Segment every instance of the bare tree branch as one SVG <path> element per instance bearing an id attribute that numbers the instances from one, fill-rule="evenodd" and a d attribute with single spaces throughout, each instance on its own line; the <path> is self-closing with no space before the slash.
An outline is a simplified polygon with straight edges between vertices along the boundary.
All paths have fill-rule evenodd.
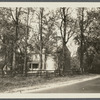
<path id="1" fill-rule="evenodd" d="M 74 26 L 74 28 L 69 30 L 68 32 L 67 41 L 66 39 L 66 44 L 67 44 L 70 38 L 74 35 L 76 27 L 77 20 L 76 19 Z M 73 29 L 73 33 L 72 31 Z M 72 32 L 72 33 L 71 34 L 71 32 Z"/>
<path id="2" fill-rule="evenodd" d="M 11 7 L 10 9 L 11 15 L 14 22 L 16 22 L 16 20 L 15 20 L 13 15 L 12 12 Z"/>
<path id="3" fill-rule="evenodd" d="M 21 8 L 20 6 L 18 13 L 18 17 L 19 17 L 21 12 Z"/>
<path id="4" fill-rule="evenodd" d="M 63 23 L 63 19 L 61 22 L 60 30 L 61 36 L 63 39 L 62 27 Z"/>

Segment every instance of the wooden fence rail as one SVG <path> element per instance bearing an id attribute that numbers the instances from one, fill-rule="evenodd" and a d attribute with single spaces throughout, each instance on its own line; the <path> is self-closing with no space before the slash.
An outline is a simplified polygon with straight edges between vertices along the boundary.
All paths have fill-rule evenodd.
<path id="1" fill-rule="evenodd" d="M 36 76 L 44 76 L 48 77 L 55 76 L 59 76 L 59 71 L 57 70 L 30 70 L 27 72 L 27 76 L 33 76 L 31 75 Z M 10 71 L 4 70 L 2 71 L 0 71 L 0 75 L 3 76 L 13 75 L 11 76 L 19 75 L 25 75 L 22 73 L 17 71 L 13 71 L 9 70 Z M 67 75 L 80 74 L 80 72 L 75 70 L 69 70 L 66 72 L 66 76 Z M 23 70 L 23 72 L 24 72 L 24 71 Z"/>

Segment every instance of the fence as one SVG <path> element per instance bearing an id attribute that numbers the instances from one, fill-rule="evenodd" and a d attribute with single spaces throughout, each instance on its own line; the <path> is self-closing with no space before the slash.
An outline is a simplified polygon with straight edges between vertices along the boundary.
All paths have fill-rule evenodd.
<path id="1" fill-rule="evenodd" d="M 56 75 L 55 70 L 31 70 L 27 72 L 27 76 L 28 75 L 40 76 L 44 76 L 48 77 L 52 76 L 56 76 L 55 73 Z"/>
<path id="2" fill-rule="evenodd" d="M 48 76 L 46 77 L 53 76 L 57 76 L 55 74 L 55 70 L 31 70 L 27 71 L 27 76 L 33 76 L 31 75 L 38 76 Z M 1 71 L 0 69 L 0 75 L 3 76 L 11 76 L 20 75 L 24 75 L 24 74 L 18 71 L 12 70 L 14 71 L 9 70 L 5 70 Z M 22 71 L 25 72 L 25 71 L 26 70 Z M 56 73 L 57 75 L 57 72 Z"/>
<path id="3" fill-rule="evenodd" d="M 27 72 L 27 76 L 41 76 L 46 77 L 59 76 L 60 73 L 59 72 L 58 70 L 30 70 Z M 7 76 L 12 75 L 10 76 L 20 75 L 24 75 L 24 74 L 15 70 L 16 71 L 6 70 L 1 71 L 0 69 L 0 75 L 3 76 Z M 80 74 L 80 71 L 74 70 L 69 70 L 66 72 L 66 76 L 67 75 Z M 63 74 L 64 73 L 61 74 L 62 76 Z M 24 70 L 23 72 L 25 72 Z"/>

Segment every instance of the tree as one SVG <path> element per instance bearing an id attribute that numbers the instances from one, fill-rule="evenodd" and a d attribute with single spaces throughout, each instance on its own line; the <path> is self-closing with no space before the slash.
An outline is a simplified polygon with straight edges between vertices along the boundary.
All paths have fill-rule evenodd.
<path id="1" fill-rule="evenodd" d="M 0 26 L 1 30 L 0 31 L 0 38 L 1 42 L 0 46 L 1 44 L 0 54 L 1 52 L 0 56 L 2 53 L 2 57 L 3 55 L 5 59 L 1 59 L 5 61 L 2 62 L 4 62 L 2 66 L 2 71 L 4 67 L 4 66 L 9 65 L 11 66 L 12 56 L 12 49 L 13 45 L 12 45 L 14 38 L 13 32 L 14 30 L 13 24 L 11 20 L 11 16 L 10 11 L 8 8 L 0 8 L 0 23 L 1 21 Z"/>
<path id="2" fill-rule="evenodd" d="M 5 16 L 6 25 L 4 21 L 1 26 L 2 26 L 2 35 L 1 33 L 2 44 L 5 46 L 1 47 L 6 49 L 3 51 L 7 51 L 3 54 L 6 54 L 6 62 L 11 65 L 13 70 L 21 69 L 20 66 L 21 68 L 23 65 L 24 52 L 26 43 L 25 44 L 26 40 L 26 37 L 25 39 L 26 35 L 24 35 L 28 32 L 26 32 L 27 27 L 26 23 L 24 23 L 25 12 L 23 11 L 26 9 L 22 8 L 13 8 L 15 9 L 9 8 L 3 8 L 2 10 L 4 11 L 3 14 L 4 12 L 3 17 L 5 14 L 6 18 Z M 14 65 L 15 63 L 16 67 Z M 17 19 L 17 23 L 16 21 Z M 22 69 L 22 70 L 24 69 L 22 68 Z"/>
<path id="3" fill-rule="evenodd" d="M 60 23 L 61 27 L 60 25 L 60 30 L 62 41 L 62 43 L 63 47 L 62 45 L 63 51 L 63 72 L 65 75 L 67 67 L 65 61 L 66 63 L 66 45 L 71 37 L 72 37 L 76 30 L 75 31 L 76 25 L 76 21 L 72 19 L 69 13 L 69 9 L 71 8 L 67 8 L 63 7 L 64 8 L 60 8 L 61 24 Z"/>
<path id="4" fill-rule="evenodd" d="M 15 41 L 14 41 L 14 46 L 13 46 L 13 60 L 12 60 L 12 69 L 14 70 L 16 68 L 17 65 L 16 65 L 16 48 L 17 48 L 17 41 L 18 41 L 19 16 L 20 16 L 20 11 L 21 11 L 21 8 L 17 8 L 17 7 L 15 8 L 15 16 L 13 15 L 12 9 L 9 10 L 11 11 L 11 15 L 14 22 L 14 25 L 15 25 Z M 15 18 L 14 18 L 15 17 Z"/>
<path id="5" fill-rule="evenodd" d="M 82 70 L 83 73 L 83 38 L 84 40 L 83 33 L 83 29 L 84 31 L 83 27 L 84 15 L 84 8 L 81 9 L 81 13 L 80 26 L 81 38 L 81 42 L 80 46 L 81 50 L 80 57 L 80 67 Z"/>
<path id="6" fill-rule="evenodd" d="M 79 29 L 78 27 L 77 32 L 78 33 L 80 34 L 76 34 L 78 35 L 74 38 L 78 41 L 79 45 L 78 52 L 79 53 L 80 63 L 81 72 L 83 73 L 84 71 L 83 61 L 84 59 L 84 53 L 87 47 L 87 43 L 86 38 L 88 32 L 89 34 L 89 27 L 91 24 L 93 20 L 93 15 L 92 17 L 91 9 L 90 11 L 86 9 L 88 8 L 78 8 L 77 12 L 78 14 L 77 15 L 78 21 L 78 25 Z"/>
<path id="7" fill-rule="evenodd" d="M 42 27 L 43 23 L 43 14 L 44 8 L 40 8 L 40 19 L 39 28 L 40 40 L 40 69 L 42 69 L 42 51 L 43 47 L 42 36 L 42 31 L 43 25 Z"/>

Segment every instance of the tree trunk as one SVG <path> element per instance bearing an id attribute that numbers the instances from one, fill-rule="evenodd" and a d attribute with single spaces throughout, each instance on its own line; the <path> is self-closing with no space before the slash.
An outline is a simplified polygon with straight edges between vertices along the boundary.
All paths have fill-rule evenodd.
<path id="1" fill-rule="evenodd" d="M 42 50 L 43 46 L 42 39 L 42 26 L 43 14 L 43 8 L 40 8 L 40 71 L 42 69 Z M 41 73 L 42 72 L 40 72 L 40 73 Z"/>
<path id="2" fill-rule="evenodd" d="M 7 54 L 8 50 L 7 52 L 7 47 L 5 45 L 5 52 L 4 59 L 4 63 L 1 69 L 2 71 L 2 78 L 4 75 L 4 70 L 3 70 L 5 65 L 7 64 L 7 59 L 8 61 L 7 57 L 8 55 Z M 3 43 L 6 44 L 7 42 L 6 36 L 4 36 L 4 38 Z"/>
<path id="3" fill-rule="evenodd" d="M 65 14 L 65 8 L 63 8 L 64 20 L 63 18 L 64 24 L 63 28 L 64 26 L 64 31 L 63 42 L 63 73 L 65 76 L 66 70 L 65 71 L 66 68 L 66 54 L 65 56 L 66 50 L 66 26 L 67 22 L 66 24 L 66 18 L 67 16 Z"/>
<path id="4" fill-rule="evenodd" d="M 13 53 L 12 66 L 12 70 L 14 70 L 15 69 L 17 65 L 16 64 L 16 49 L 17 45 L 18 33 L 18 8 L 16 6 L 16 16 L 15 25 L 16 29 L 15 38 L 15 42 L 13 48 Z"/>
<path id="5" fill-rule="evenodd" d="M 63 73 L 65 76 L 66 72 L 66 45 L 64 41 L 63 46 Z"/>
<path id="6" fill-rule="evenodd" d="M 84 72 L 83 63 L 83 39 L 84 39 L 83 35 L 84 31 L 83 32 L 84 28 L 83 26 L 84 16 L 84 8 L 82 8 L 82 13 L 81 11 L 82 16 L 80 17 L 82 17 L 80 23 L 81 36 L 81 47 L 80 60 L 80 64 L 81 72 L 83 73 Z"/>
<path id="7" fill-rule="evenodd" d="M 25 75 L 27 78 L 27 43 L 29 30 L 28 22 L 29 18 L 29 8 L 28 8 L 27 21 L 27 31 L 25 35 L 25 54 L 24 63 Z"/>
<path id="8" fill-rule="evenodd" d="M 13 54 L 12 65 L 12 69 L 13 71 L 16 67 L 15 68 L 16 64 L 16 58 L 15 60 L 16 56 L 15 51 L 15 45 L 13 49 Z"/>

